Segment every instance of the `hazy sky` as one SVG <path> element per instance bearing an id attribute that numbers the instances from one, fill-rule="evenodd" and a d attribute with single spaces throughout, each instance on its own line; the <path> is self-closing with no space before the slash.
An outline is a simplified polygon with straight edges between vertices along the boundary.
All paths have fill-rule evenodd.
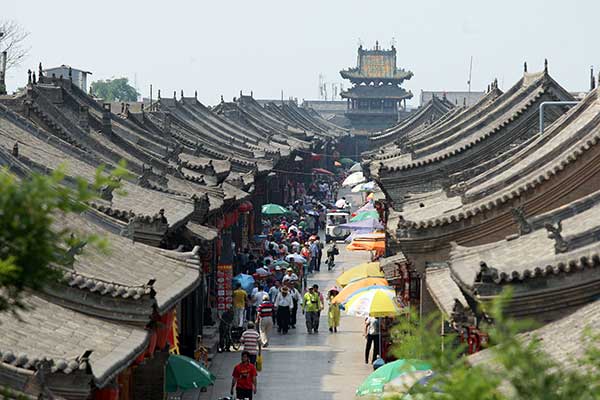
<path id="1" fill-rule="evenodd" d="M 318 76 L 323 73 L 327 82 L 340 82 L 339 70 L 356 64 L 356 52 L 359 40 L 370 49 L 377 39 L 386 48 L 395 37 L 399 66 L 412 70 L 416 75 L 404 85 L 413 92 L 417 101 L 420 90 L 466 90 L 470 57 L 474 56 L 471 90 L 482 90 L 497 76 L 501 87 L 507 88 L 521 76 L 523 61 L 527 59 L 530 71 L 542 69 L 544 57 L 548 57 L 550 74 L 569 90 L 586 90 L 589 86 L 589 66 L 600 65 L 600 1 L 514 0 L 445 1 L 305 0 L 229 0 L 196 1 L 164 0 L 78 0 L 0 0 L 0 18 L 16 19 L 29 33 L 30 56 L 22 66 L 10 71 L 8 78 L 9 91 L 25 83 L 27 68 L 35 69 L 40 60 L 47 67 L 67 64 L 93 72 L 92 80 L 126 76 L 135 81 L 140 92 L 147 97 L 150 83 L 166 97 L 183 89 L 187 97 L 197 90 L 200 99 L 207 104 L 217 103 L 221 94 L 227 99 L 252 89 L 256 98 L 280 98 L 282 89 L 285 97 L 318 99 Z"/>

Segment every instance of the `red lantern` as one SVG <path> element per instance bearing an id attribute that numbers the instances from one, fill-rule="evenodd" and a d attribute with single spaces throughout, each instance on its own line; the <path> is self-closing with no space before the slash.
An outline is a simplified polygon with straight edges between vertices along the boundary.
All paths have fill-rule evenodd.
<path id="1" fill-rule="evenodd" d="M 242 213 L 251 212 L 249 211 L 253 210 L 253 204 L 249 201 L 243 201 L 238 208 L 238 211 Z"/>

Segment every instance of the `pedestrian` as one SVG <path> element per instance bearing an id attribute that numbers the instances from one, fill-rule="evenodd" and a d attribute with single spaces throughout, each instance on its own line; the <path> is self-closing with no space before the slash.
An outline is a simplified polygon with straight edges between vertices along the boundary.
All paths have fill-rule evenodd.
<path id="1" fill-rule="evenodd" d="M 278 320 L 277 324 L 279 333 L 286 334 L 288 333 L 290 322 L 290 312 L 293 305 L 293 301 L 292 297 L 289 293 L 289 289 L 287 286 L 283 286 L 280 291 L 277 297 L 275 302 L 275 306 L 277 311 L 277 316 Z"/>
<path id="2" fill-rule="evenodd" d="M 290 318 L 290 325 L 292 329 L 296 329 L 297 315 L 299 305 L 301 301 L 301 297 L 300 293 L 295 286 L 295 282 L 289 281 L 287 284 L 289 289 L 293 304 L 292 306 Z"/>
<path id="3" fill-rule="evenodd" d="M 306 242 L 302 248 L 301 251 L 300 255 L 305 259 L 309 266 L 308 270 L 308 274 L 313 272 L 313 266 L 311 258 L 311 253 L 308 242 Z"/>
<path id="4" fill-rule="evenodd" d="M 220 317 L 219 328 L 219 343 L 218 352 L 229 351 L 232 344 L 230 335 L 227 334 L 233 324 L 234 318 L 234 313 L 232 308 L 228 307 L 223 313 Z"/>
<path id="5" fill-rule="evenodd" d="M 257 331 L 254 322 L 249 321 L 246 330 L 242 334 L 240 341 L 243 346 L 243 351 L 249 352 L 249 359 L 252 364 L 256 366 L 256 361 L 257 355 L 261 354 L 262 346 L 260 338 L 260 335 Z"/>
<path id="6" fill-rule="evenodd" d="M 367 317 L 365 320 L 365 324 L 364 335 L 366 339 L 365 356 L 365 363 L 368 364 L 369 354 L 373 344 L 373 349 L 372 362 L 374 362 L 379 354 L 380 349 L 379 348 L 379 320 L 374 317 Z"/>
<path id="7" fill-rule="evenodd" d="M 334 286 L 330 289 L 329 289 L 327 297 L 329 306 L 328 311 L 328 317 L 329 331 L 337 333 L 337 330 L 339 326 L 340 320 L 340 308 L 339 304 L 332 302 L 339 292 L 338 288 Z"/>
<path id="8" fill-rule="evenodd" d="M 253 400 L 253 394 L 257 394 L 257 371 L 254 365 L 250 361 L 250 354 L 246 351 L 241 352 L 241 362 L 235 366 L 232 374 L 231 395 L 234 396 L 234 388 L 235 390 L 235 399 L 243 400 L 244 399 Z"/>
<path id="9" fill-rule="evenodd" d="M 244 322 L 244 312 L 246 307 L 247 299 L 247 293 L 242 288 L 240 283 L 237 283 L 234 291 L 232 295 L 233 311 L 234 314 L 233 318 L 233 322 L 234 326 L 239 327 L 243 326 Z"/>
<path id="10" fill-rule="evenodd" d="M 263 300 L 264 296 L 268 296 L 268 293 L 265 292 L 262 287 L 257 285 L 257 286 L 253 292 L 252 299 L 253 304 L 252 305 L 251 318 L 250 316 L 249 320 L 256 320 L 258 307 L 260 306 Z"/>
<path id="11" fill-rule="evenodd" d="M 244 268 L 245 269 L 245 273 L 249 275 L 253 275 L 256 271 L 258 266 L 256 262 L 256 260 L 254 254 L 249 254 L 248 257 L 248 262 Z"/>
<path id="12" fill-rule="evenodd" d="M 324 308 L 324 304 L 325 304 L 324 300 L 323 295 L 319 290 L 319 286 L 317 284 L 313 284 L 313 291 L 318 294 L 319 300 L 319 307 L 318 314 L 316 322 L 316 327 L 318 330 L 321 313 Z"/>
<path id="13" fill-rule="evenodd" d="M 273 327 L 273 315 L 274 305 L 270 300 L 269 295 L 265 294 L 260 305 L 257 310 L 258 320 L 258 324 L 260 333 L 261 343 L 264 348 L 268 347 L 269 341 L 269 335 Z"/>
<path id="14" fill-rule="evenodd" d="M 320 265 L 321 267 L 323 253 L 324 245 L 319 236 L 317 236 L 315 241 L 317 245 L 318 249 L 317 262 L 316 261 L 317 269 L 318 270 L 320 271 Z"/>
<path id="15" fill-rule="evenodd" d="M 317 242 L 314 240 L 310 242 L 310 266 L 309 268 L 316 272 L 319 272 L 318 260 L 319 252 L 319 248 Z"/>
<path id="16" fill-rule="evenodd" d="M 314 291 L 313 287 L 309 287 L 308 292 L 306 292 L 303 298 L 303 302 L 302 307 L 303 312 L 306 316 L 306 325 L 308 334 L 314 333 L 318 333 L 318 329 L 319 323 L 318 319 L 319 317 L 319 312 L 321 308 L 319 294 Z"/>
<path id="17" fill-rule="evenodd" d="M 298 276 L 294 273 L 292 268 L 290 266 L 286 271 L 286 275 L 282 278 L 282 282 L 285 283 L 289 281 L 295 282 L 293 281 L 298 281 Z"/>

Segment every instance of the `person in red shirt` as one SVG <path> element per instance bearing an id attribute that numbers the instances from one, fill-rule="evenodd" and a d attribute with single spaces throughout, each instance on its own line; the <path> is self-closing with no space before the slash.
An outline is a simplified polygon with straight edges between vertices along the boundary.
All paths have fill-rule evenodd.
<path id="1" fill-rule="evenodd" d="M 234 368 L 232 375 L 231 395 L 234 395 L 234 388 L 236 392 L 235 399 L 247 399 L 252 400 L 253 396 L 257 391 L 257 371 L 254 365 L 249 362 L 249 354 L 246 350 L 241 353 L 241 363 L 237 364 Z"/>

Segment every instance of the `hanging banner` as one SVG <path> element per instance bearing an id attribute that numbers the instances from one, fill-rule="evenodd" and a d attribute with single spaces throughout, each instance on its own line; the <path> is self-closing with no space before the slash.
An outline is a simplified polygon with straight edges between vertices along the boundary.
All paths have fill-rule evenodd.
<path id="1" fill-rule="evenodd" d="M 217 277 L 216 281 L 217 297 L 217 311 L 224 311 L 232 306 L 232 289 L 233 269 L 231 264 L 222 264 L 217 266 Z"/>

